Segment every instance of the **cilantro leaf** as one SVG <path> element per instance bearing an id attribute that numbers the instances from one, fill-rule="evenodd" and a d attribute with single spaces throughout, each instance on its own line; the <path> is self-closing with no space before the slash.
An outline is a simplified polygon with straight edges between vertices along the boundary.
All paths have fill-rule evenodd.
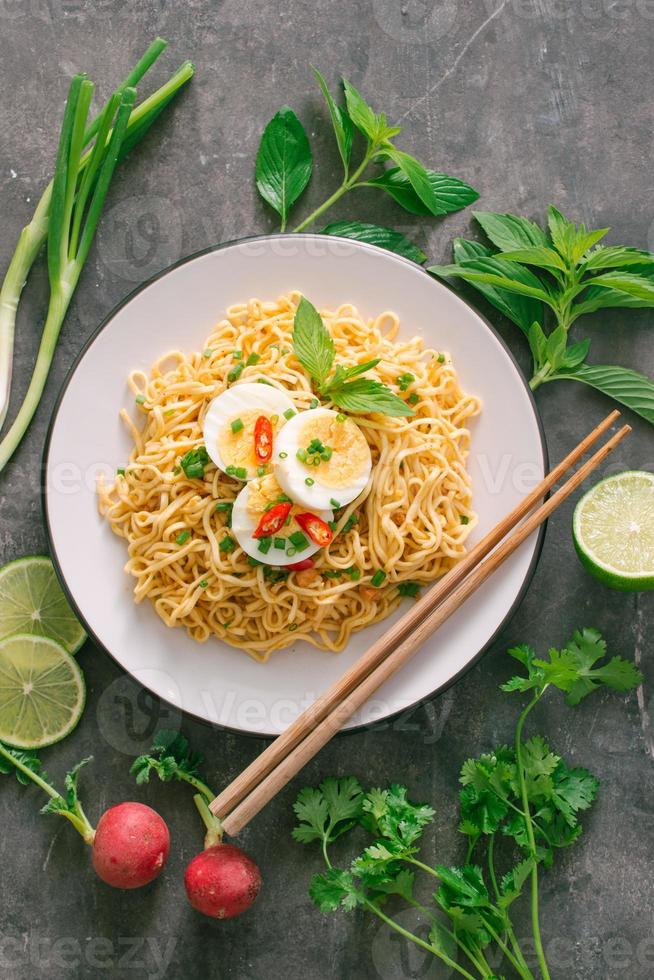
<path id="1" fill-rule="evenodd" d="M 441 884 L 436 894 L 436 898 L 441 907 L 447 910 L 455 905 L 471 908 L 488 908 L 490 904 L 489 895 L 483 879 L 481 868 L 473 865 L 468 865 L 461 867 L 448 867 L 438 864 L 435 869 Z"/>
<path id="2" fill-rule="evenodd" d="M 320 387 L 324 384 L 334 361 L 334 343 L 317 310 L 306 298 L 302 297 L 295 312 L 293 339 L 295 355 L 305 369 Z"/>
<path id="3" fill-rule="evenodd" d="M 597 630 L 587 628 L 575 632 L 572 638 L 561 651 L 551 650 L 549 654 L 550 660 L 534 660 L 536 667 L 543 671 L 546 681 L 567 693 L 567 702 L 571 705 L 576 705 L 585 697 L 598 687 L 605 686 L 617 691 L 627 691 L 637 686 L 642 680 L 642 675 L 632 663 L 616 656 L 604 664 L 596 665 L 606 654 L 606 643 Z"/>
<path id="4" fill-rule="evenodd" d="M 308 843 L 314 840 L 330 843 L 354 826 L 362 814 L 363 792 L 357 780 L 353 776 L 341 779 L 330 778 L 322 782 L 319 788 L 305 788 L 301 790 L 293 807 L 299 822 L 292 832 L 293 838 L 302 843 Z"/>
<path id="5" fill-rule="evenodd" d="M 188 740 L 182 735 L 175 731 L 161 730 L 155 736 L 149 753 L 136 758 L 129 771 L 135 776 L 137 784 L 149 783 L 151 771 L 155 773 L 161 781 L 166 782 L 176 779 L 197 778 L 200 765 L 203 760 L 201 755 L 190 751 Z"/>
<path id="6" fill-rule="evenodd" d="M 506 909 L 520 896 L 524 885 L 534 867 L 534 860 L 530 858 L 520 862 L 502 877 L 500 884 L 500 889 L 501 897 L 498 904 L 500 908 Z"/>
<path id="7" fill-rule="evenodd" d="M 424 827 L 434 819 L 435 811 L 426 804 L 415 804 L 407 799 L 407 788 L 394 784 L 387 790 L 374 790 L 367 794 L 363 800 L 362 807 L 365 816 L 364 825 L 374 833 L 403 847 L 411 846 L 421 837 Z"/>
<path id="8" fill-rule="evenodd" d="M 579 811 L 586 810 L 591 806 L 596 797 L 599 786 L 599 780 L 584 768 L 569 769 L 561 760 L 553 774 L 552 800 L 559 811 L 570 827 L 575 827 L 577 823 L 577 815 Z"/>
<path id="9" fill-rule="evenodd" d="M 332 912 L 340 907 L 349 911 L 366 902 L 366 895 L 356 884 L 351 872 L 335 868 L 329 868 L 325 873 L 314 877 L 309 890 L 310 897 L 322 912 Z"/>

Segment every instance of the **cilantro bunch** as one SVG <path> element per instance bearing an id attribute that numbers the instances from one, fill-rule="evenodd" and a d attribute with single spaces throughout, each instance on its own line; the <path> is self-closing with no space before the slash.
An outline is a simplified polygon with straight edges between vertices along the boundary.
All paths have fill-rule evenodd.
<path id="1" fill-rule="evenodd" d="M 584 768 L 570 768 L 540 735 L 524 739 L 524 726 L 532 710 L 551 686 L 563 692 L 569 705 L 576 705 L 596 689 L 631 690 L 642 680 L 633 664 L 619 657 L 606 658 L 606 644 L 597 630 L 577 631 L 562 650 L 553 649 L 542 659 L 526 644 L 508 651 L 525 670 L 502 685 L 502 690 L 530 695 L 517 721 L 514 743 L 465 761 L 460 772 L 460 831 L 467 840 L 464 864 L 439 863 L 432 867 L 419 858 L 420 840 L 434 816 L 433 808 L 410 801 L 407 789 L 399 785 L 365 791 L 355 778 L 327 779 L 317 788 L 302 789 L 293 808 L 299 821 L 292 834 L 301 843 L 319 842 L 327 870 L 313 878 L 309 893 L 321 911 L 365 909 L 468 980 L 498 977 L 492 966 L 500 956 L 524 980 L 534 980 L 534 975 L 518 942 L 511 917 L 512 907 L 528 890 L 534 943 L 540 977 L 550 980 L 542 942 L 539 912 L 539 874 L 553 864 L 557 851 L 573 844 L 583 832 L 579 816 L 590 808 L 598 792 L 599 780 Z M 427 941 L 403 928 L 385 909 L 392 895 L 420 910 L 430 928 Z M 372 840 L 346 869 L 333 864 L 330 848 L 339 838 L 354 830 L 366 833 Z M 435 880 L 434 904 L 428 907 L 415 898 L 414 887 L 417 873 Z M 501 862 L 496 853 L 497 841 L 504 841 Z M 507 844 L 511 860 L 506 866 Z"/>
<path id="2" fill-rule="evenodd" d="M 477 212 L 473 215 L 492 245 L 461 239 L 453 241 L 453 264 L 430 266 L 428 271 L 443 279 L 457 278 L 470 285 L 521 329 L 528 341 L 533 357 L 533 375 L 529 384 L 534 390 L 543 383 L 560 380 L 575 380 L 600 390 L 654 424 L 654 381 L 640 372 L 623 366 L 591 364 L 587 360 L 591 344 L 589 339 L 570 341 L 570 330 L 579 318 L 601 309 L 654 307 L 654 254 L 629 247 L 597 245 L 610 229 L 589 230 L 582 224 L 576 226 L 552 205 L 548 210 L 547 230 L 523 217 L 489 212 Z"/>
<path id="3" fill-rule="evenodd" d="M 397 147 L 394 141 L 401 131 L 399 126 L 390 125 L 384 112 L 376 113 L 347 79 L 343 79 L 345 106 L 336 102 L 320 72 L 314 67 L 313 71 L 326 103 L 343 169 L 343 178 L 336 190 L 292 231 L 301 233 L 350 191 L 362 188 L 378 189 L 389 195 L 404 210 L 414 215 L 441 216 L 460 210 L 477 199 L 479 194 L 462 180 L 428 169 L 413 156 Z M 284 105 L 266 125 L 258 149 L 255 172 L 257 188 L 261 196 L 281 217 L 281 231 L 285 231 L 291 210 L 306 189 L 313 171 L 313 154 L 304 126 L 290 107 Z M 358 221 L 342 220 L 323 227 L 320 233 L 356 239 L 386 248 L 419 263 L 426 261 L 426 255 L 401 233 L 392 229 Z M 351 163 L 356 134 L 365 144 L 358 163 Z M 393 165 L 369 174 L 370 167 L 387 161 Z"/>

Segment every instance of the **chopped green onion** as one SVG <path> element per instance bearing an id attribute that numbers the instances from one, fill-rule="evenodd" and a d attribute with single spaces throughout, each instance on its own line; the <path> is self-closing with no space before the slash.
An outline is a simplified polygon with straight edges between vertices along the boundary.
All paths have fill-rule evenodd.
<path id="1" fill-rule="evenodd" d="M 262 384 L 271 385 L 271 382 L 264 378 L 259 378 L 258 377 L 257 382 Z"/>
<path id="2" fill-rule="evenodd" d="M 245 427 L 243 422 L 239 417 L 231 422 L 231 430 L 234 435 L 239 432 Z"/>
<path id="3" fill-rule="evenodd" d="M 313 486 L 315 482 L 312 477 L 306 477 L 304 483 L 308 486 Z"/>
<path id="4" fill-rule="evenodd" d="M 279 421 L 279 417 L 276 413 L 270 416 L 270 421 L 272 425 L 276 425 Z"/>
<path id="5" fill-rule="evenodd" d="M 137 404 L 142 405 L 145 403 L 145 396 L 142 394 L 140 394 L 136 396 L 135 400 Z"/>
<path id="6" fill-rule="evenodd" d="M 181 471 L 181 467 L 179 466 L 175 466 L 172 471 L 174 475 L 178 475 Z"/>
<path id="7" fill-rule="evenodd" d="M 288 515 L 284 523 L 284 526 L 288 526 L 292 523 L 291 522 L 292 519 L 290 514 Z"/>
<path id="8" fill-rule="evenodd" d="M 329 569 L 322 571 L 322 575 L 327 578 L 331 578 L 335 579 L 341 577 L 342 573 L 340 570 L 332 570 Z"/>
<path id="9" fill-rule="evenodd" d="M 199 584 L 200 588 L 205 589 L 207 588 L 209 583 L 208 582 L 207 580 L 201 580 Z"/>
<path id="10" fill-rule="evenodd" d="M 247 557 L 248 564 L 253 567 L 257 567 L 263 563 L 261 562 L 255 558 L 249 555 Z"/>
<path id="11" fill-rule="evenodd" d="M 314 397 L 313 397 L 310 402 L 309 407 L 310 409 L 314 409 L 318 407 L 320 403 L 318 398 Z"/>
<path id="12" fill-rule="evenodd" d="M 211 357 L 213 353 L 213 349 L 208 348 L 203 351 L 202 357 L 207 358 L 207 359 Z"/>
<path id="13" fill-rule="evenodd" d="M 222 512 L 226 512 L 230 511 L 233 507 L 233 502 L 229 501 L 221 501 L 216 503 L 215 507 L 215 511 Z"/>
<path id="14" fill-rule="evenodd" d="M 237 467 L 231 464 L 227 465 L 225 471 L 228 476 L 235 476 Z"/>
<path id="15" fill-rule="evenodd" d="M 259 354 L 252 352 L 248 357 L 246 362 L 246 366 L 253 366 L 257 364 L 261 359 Z"/>
<path id="16" fill-rule="evenodd" d="M 232 355 L 233 359 L 237 361 L 242 359 L 243 356 L 243 352 L 239 350 L 235 350 Z"/>
<path id="17" fill-rule="evenodd" d="M 224 629 L 229 629 L 233 622 L 233 619 L 232 619 L 223 623 L 222 625 Z"/>
<path id="18" fill-rule="evenodd" d="M 352 566 L 345 570 L 353 581 L 358 581 L 361 577 L 361 571 L 357 568 Z"/>
<path id="19" fill-rule="evenodd" d="M 330 506 L 334 509 L 340 509 L 341 505 L 340 503 L 333 498 L 331 498 L 330 501 Z"/>
<path id="20" fill-rule="evenodd" d="M 244 369 L 244 365 L 242 363 L 238 363 L 228 372 L 227 377 L 228 382 L 234 382 L 238 380 Z"/>
<path id="21" fill-rule="evenodd" d="M 259 538 L 258 549 L 261 553 L 266 554 L 268 553 L 271 547 L 274 539 L 270 536 Z"/>
<path id="22" fill-rule="evenodd" d="M 243 467 L 237 467 L 234 474 L 237 479 L 242 480 L 247 480 L 247 469 Z"/>
<path id="23" fill-rule="evenodd" d="M 406 391 L 411 383 L 415 381 L 415 376 L 408 372 L 399 376 L 396 380 L 397 384 L 401 391 Z"/>
<path id="24" fill-rule="evenodd" d="M 296 631 L 299 627 L 297 623 L 293 623 L 288 626 L 288 631 L 292 632 Z"/>
<path id="25" fill-rule="evenodd" d="M 288 539 L 291 545 L 295 547 L 297 551 L 304 550 L 310 543 L 302 531 L 296 531 L 291 534 Z"/>
<path id="26" fill-rule="evenodd" d="M 460 524 L 465 525 L 469 524 L 469 517 L 463 514 L 460 518 Z"/>
<path id="27" fill-rule="evenodd" d="M 354 525 L 358 523 L 358 517 L 355 511 L 349 517 L 346 522 L 342 529 L 342 533 L 347 533 Z"/>
<path id="28" fill-rule="evenodd" d="M 346 421 L 346 417 L 343 413 L 338 413 L 336 417 L 336 421 L 341 423 Z"/>
<path id="29" fill-rule="evenodd" d="M 314 456 L 311 461 L 311 465 L 314 467 L 320 466 L 321 458 L 320 456 Z"/>
<path id="30" fill-rule="evenodd" d="M 281 350 L 282 355 L 286 355 L 290 354 L 290 349 L 285 347 Z"/>
<path id="31" fill-rule="evenodd" d="M 207 452 L 205 446 L 200 446 L 195 449 L 189 451 L 180 459 L 180 464 L 185 473 L 188 478 L 194 478 L 203 479 L 205 467 L 209 464 L 210 460 Z"/>
<path id="32" fill-rule="evenodd" d="M 411 581 L 399 583 L 398 592 L 400 596 L 414 598 L 418 596 L 420 588 L 420 583 Z"/>
<path id="33" fill-rule="evenodd" d="M 284 550 L 286 546 L 286 539 L 282 537 L 274 537 L 274 545 L 275 549 L 279 549 Z"/>
<path id="34" fill-rule="evenodd" d="M 296 553 L 296 548 L 291 546 L 287 549 L 286 554 L 289 557 L 293 557 Z"/>
<path id="35" fill-rule="evenodd" d="M 188 541 L 191 536 L 191 532 L 188 530 L 184 530 L 176 537 L 176 541 L 177 545 L 182 545 Z"/>
<path id="36" fill-rule="evenodd" d="M 283 414 L 286 419 L 289 420 L 296 415 L 294 409 L 290 409 L 285 410 Z"/>
<path id="37" fill-rule="evenodd" d="M 383 584 L 387 577 L 387 573 L 379 568 L 372 577 L 371 582 L 371 586 L 374 588 L 379 588 Z"/>
<path id="38" fill-rule="evenodd" d="M 322 461 L 329 461 L 333 455 L 333 451 L 331 447 L 325 447 L 325 449 L 321 452 L 320 457 Z"/>
<path id="39" fill-rule="evenodd" d="M 121 475 L 124 476 L 125 474 L 125 469 L 123 468 L 118 468 L 117 471 L 117 475 Z"/>
<path id="40" fill-rule="evenodd" d="M 284 451 L 283 451 L 278 454 L 280 459 L 285 459 L 288 457 L 288 453 Z"/>
<path id="41" fill-rule="evenodd" d="M 328 525 L 333 533 L 336 531 L 337 526 L 337 522 L 335 521 L 327 521 Z"/>
<path id="42" fill-rule="evenodd" d="M 441 364 L 445 362 L 445 355 L 441 353 L 442 354 L 439 354 L 437 359 L 439 364 L 440 362 Z"/>
<path id="43" fill-rule="evenodd" d="M 219 549 L 221 552 L 228 553 L 232 551 L 236 548 L 237 544 L 236 540 L 230 536 L 225 536 L 219 543 Z"/>
<path id="44" fill-rule="evenodd" d="M 415 405 L 419 402 L 420 398 L 420 396 L 415 392 L 413 392 L 409 395 L 407 400 L 409 404 L 414 405 Z"/>
<path id="45" fill-rule="evenodd" d="M 257 468 L 257 477 L 261 477 L 265 476 L 266 472 L 266 466 L 260 466 L 258 467 Z"/>
<path id="46" fill-rule="evenodd" d="M 306 464 L 308 457 L 306 450 L 299 448 L 296 452 L 296 458 L 302 462 Z"/>

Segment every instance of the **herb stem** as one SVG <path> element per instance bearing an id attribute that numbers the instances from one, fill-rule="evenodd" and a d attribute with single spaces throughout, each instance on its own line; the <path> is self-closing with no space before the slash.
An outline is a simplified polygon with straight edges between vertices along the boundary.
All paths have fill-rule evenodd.
<path id="1" fill-rule="evenodd" d="M 297 226 L 291 231 L 295 233 L 303 232 L 308 226 L 312 224 L 334 204 L 350 190 L 354 187 L 358 179 L 367 167 L 371 160 L 378 151 L 379 146 L 369 147 L 363 159 L 353 174 L 343 180 L 342 184 L 337 189 L 334 193 Z"/>
<path id="2" fill-rule="evenodd" d="M 220 820 L 211 813 L 204 797 L 201 793 L 196 793 L 193 798 L 196 807 L 205 825 L 207 832 L 205 836 L 205 849 L 218 845 L 222 842 L 223 835 L 222 824 Z"/>
<path id="3" fill-rule="evenodd" d="M 444 953 L 401 926 L 391 918 L 387 916 L 372 902 L 365 900 L 365 906 L 389 926 L 405 938 L 441 959 L 447 965 L 468 980 L 476 980 L 476 978 Z"/>
<path id="4" fill-rule="evenodd" d="M 440 880 L 439 876 L 435 870 L 428 865 L 424 863 L 417 859 L 410 856 L 403 857 L 406 862 L 412 864 L 417 867 L 436 878 Z"/>
<path id="5" fill-rule="evenodd" d="M 543 948 L 540 930 L 539 915 L 538 870 L 534 831 L 530 809 L 522 753 L 522 734 L 525 722 L 527 717 L 546 689 L 548 685 L 544 685 L 526 706 L 520 715 L 516 729 L 515 748 L 522 802 L 529 846 L 534 863 L 531 873 L 531 912 L 532 930 L 536 955 L 543 980 L 550 980 L 550 975 Z"/>
<path id="6" fill-rule="evenodd" d="M 488 932 L 502 951 L 507 959 L 513 966 L 519 974 L 525 980 L 534 980 L 533 974 L 527 967 L 523 967 L 499 935 L 489 923 L 487 919 L 482 916 L 484 922 L 484 926 Z"/>
<path id="7" fill-rule="evenodd" d="M 480 972 L 484 977 L 490 977 L 494 974 L 489 965 L 485 960 L 480 950 L 477 958 L 472 951 L 464 945 L 458 937 L 440 920 L 428 909 L 416 900 L 406 895 L 406 900 L 414 907 L 420 911 L 429 919 L 437 923 L 440 929 L 457 945 L 470 961 Z"/>
<path id="8" fill-rule="evenodd" d="M 495 834 L 492 834 L 489 840 L 487 852 L 488 869 L 490 878 L 497 901 L 499 902 L 501 898 L 496 876 L 494 861 L 494 852 Z"/>

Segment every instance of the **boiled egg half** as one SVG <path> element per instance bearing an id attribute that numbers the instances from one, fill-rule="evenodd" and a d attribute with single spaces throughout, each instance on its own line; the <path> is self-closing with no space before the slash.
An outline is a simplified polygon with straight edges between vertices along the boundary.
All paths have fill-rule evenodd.
<path id="1" fill-rule="evenodd" d="M 279 566 L 292 565 L 315 554 L 321 547 L 307 531 L 307 508 L 291 502 L 273 475 L 269 474 L 251 481 L 240 491 L 234 503 L 231 520 L 231 531 L 245 553 L 264 564 Z M 264 520 L 268 519 L 273 524 L 281 504 L 282 524 L 274 530 L 254 536 Z M 310 518 L 317 519 L 326 526 L 334 519 L 332 509 L 311 510 Z M 304 527 L 296 519 L 297 515 L 304 516 Z"/>
<path id="2" fill-rule="evenodd" d="M 205 416 L 203 430 L 206 449 L 210 458 L 227 475 L 244 480 L 252 480 L 270 471 L 276 442 L 281 428 L 296 414 L 292 400 L 280 390 L 270 385 L 258 383 L 241 383 L 228 388 L 212 401 Z"/>
<path id="3" fill-rule="evenodd" d="M 311 510 L 342 507 L 355 499 L 365 488 L 370 476 L 372 465 L 370 448 L 361 428 L 345 415 L 326 408 L 303 411 L 289 420 L 276 438 L 273 459 L 277 479 L 284 492 L 293 500 Z"/>

